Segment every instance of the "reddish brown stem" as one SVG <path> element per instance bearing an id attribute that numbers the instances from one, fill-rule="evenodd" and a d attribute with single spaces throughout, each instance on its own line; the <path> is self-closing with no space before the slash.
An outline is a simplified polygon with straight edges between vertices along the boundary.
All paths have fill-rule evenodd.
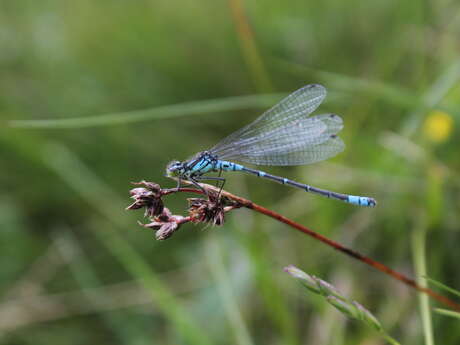
<path id="1" fill-rule="evenodd" d="M 392 269 L 387 266 L 338 243 L 308 228 L 273 211 L 254 203 L 251 201 L 241 197 L 237 196 L 222 190 L 221 195 L 236 202 L 240 205 L 275 219 L 324 243 L 343 253 L 356 259 L 366 264 L 419 291 L 428 295 L 441 303 L 450 307 L 455 310 L 460 311 L 460 304 L 457 303 L 446 297 L 441 295 L 429 288 L 418 285 L 414 280 Z M 203 191 L 192 188 L 180 188 L 180 192 L 189 192 L 193 193 L 204 194 Z M 201 185 L 207 190 L 216 191 L 216 187 L 204 184 L 203 184 Z M 178 190 L 169 190 L 164 193 L 166 195 Z"/>

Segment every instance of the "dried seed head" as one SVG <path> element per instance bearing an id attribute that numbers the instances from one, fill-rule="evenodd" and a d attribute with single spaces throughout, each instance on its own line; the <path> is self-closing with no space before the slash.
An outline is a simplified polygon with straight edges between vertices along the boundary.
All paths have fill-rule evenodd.
<path id="1" fill-rule="evenodd" d="M 222 225 L 225 219 L 224 214 L 225 214 L 224 207 L 223 203 L 218 199 L 209 197 L 211 198 L 209 200 L 197 198 L 192 198 L 188 199 L 189 203 L 189 214 L 191 221 L 197 223 L 201 222 L 210 223 L 214 225 Z"/>
<path id="2" fill-rule="evenodd" d="M 143 186 L 144 187 L 155 193 L 159 193 L 161 192 L 161 188 L 160 185 L 155 183 L 143 180 L 139 182 L 134 182 L 131 184 Z"/>
<path id="3" fill-rule="evenodd" d="M 166 224 L 165 222 L 155 234 L 156 239 L 159 240 L 164 240 L 168 238 L 177 230 L 179 226 L 178 223 L 174 222 L 167 222 Z"/>
<path id="4" fill-rule="evenodd" d="M 149 223 L 145 224 L 139 223 L 143 227 L 151 229 L 156 230 L 155 236 L 157 240 L 164 240 L 172 236 L 175 231 L 179 229 L 180 225 L 184 222 L 185 219 L 186 218 L 178 215 L 172 215 L 168 208 L 164 208 L 162 214 L 153 217 L 153 221 Z"/>
<path id="5" fill-rule="evenodd" d="M 145 216 L 152 217 L 163 213 L 164 205 L 161 199 L 161 189 L 159 185 L 151 182 L 142 181 L 138 183 L 133 183 L 136 185 L 141 185 L 145 187 L 140 187 L 130 190 L 130 194 L 132 199 L 135 201 L 125 209 L 129 210 L 133 210 L 143 208 L 145 208 Z"/>

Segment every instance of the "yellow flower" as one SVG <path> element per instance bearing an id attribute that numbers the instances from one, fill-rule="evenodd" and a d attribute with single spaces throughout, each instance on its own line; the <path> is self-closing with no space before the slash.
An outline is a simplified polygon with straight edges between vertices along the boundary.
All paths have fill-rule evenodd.
<path id="1" fill-rule="evenodd" d="M 447 140 L 451 134 L 453 129 L 453 122 L 452 117 L 448 114 L 442 111 L 434 110 L 428 114 L 423 126 L 423 130 L 425 137 L 434 142 L 439 143 L 443 142 Z"/>

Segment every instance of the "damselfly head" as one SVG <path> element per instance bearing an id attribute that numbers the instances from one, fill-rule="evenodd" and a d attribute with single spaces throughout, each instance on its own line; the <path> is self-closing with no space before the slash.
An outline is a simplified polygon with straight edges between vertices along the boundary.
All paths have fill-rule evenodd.
<path id="1" fill-rule="evenodd" d="M 182 175 L 184 171 L 184 164 L 179 161 L 171 161 L 167 166 L 166 171 L 166 175 L 169 177 L 176 177 Z"/>

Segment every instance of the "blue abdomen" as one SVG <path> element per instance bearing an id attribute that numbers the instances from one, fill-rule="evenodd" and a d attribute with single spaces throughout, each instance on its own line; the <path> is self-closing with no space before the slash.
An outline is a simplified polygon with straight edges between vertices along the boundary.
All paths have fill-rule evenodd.
<path id="1" fill-rule="evenodd" d="M 218 160 L 215 166 L 215 170 L 218 171 L 220 170 L 225 171 L 240 171 L 244 168 L 243 167 L 242 165 L 227 161 Z"/>

